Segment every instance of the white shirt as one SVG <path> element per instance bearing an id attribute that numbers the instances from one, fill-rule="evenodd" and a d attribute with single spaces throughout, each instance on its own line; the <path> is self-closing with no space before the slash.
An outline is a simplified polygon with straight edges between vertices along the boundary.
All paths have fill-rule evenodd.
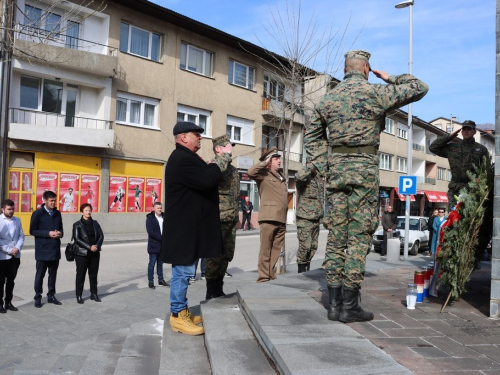
<path id="1" fill-rule="evenodd" d="M 160 214 L 160 216 L 157 216 L 155 213 L 155 216 L 158 221 L 160 226 L 160 231 L 162 235 L 163 225 L 163 218 Z"/>

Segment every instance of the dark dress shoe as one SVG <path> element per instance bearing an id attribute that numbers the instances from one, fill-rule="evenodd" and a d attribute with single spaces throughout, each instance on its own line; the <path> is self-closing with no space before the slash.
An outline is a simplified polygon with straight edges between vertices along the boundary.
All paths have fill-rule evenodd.
<path id="1" fill-rule="evenodd" d="M 82 296 L 76 296 L 76 299 L 79 304 L 83 304 L 84 302 L 82 298 Z"/>
<path id="2" fill-rule="evenodd" d="M 3 305 L 4 304 L 0 304 L 0 313 L 4 314 L 5 312 L 6 314 L 6 310 Z"/>
<path id="3" fill-rule="evenodd" d="M 54 304 L 55 305 L 62 305 L 62 303 L 57 300 L 55 296 L 49 296 L 47 302 L 50 303 Z"/>
<path id="4" fill-rule="evenodd" d="M 161 281 L 160 280 L 158 284 L 163 286 L 167 287 L 171 286 L 164 280 Z"/>
<path id="5" fill-rule="evenodd" d="M 37 308 L 41 308 L 42 306 L 41 299 L 35 299 L 35 304 L 33 305 Z"/>
<path id="6" fill-rule="evenodd" d="M 16 306 L 13 306 L 11 302 L 6 302 L 5 305 L 5 309 L 8 310 L 14 311 L 18 311 L 18 308 L 14 307 Z"/>
<path id="7" fill-rule="evenodd" d="M 149 283 L 148 286 L 149 288 L 154 289 L 155 289 L 155 287 L 153 283 Z"/>
<path id="8" fill-rule="evenodd" d="M 97 294 L 91 294 L 91 295 L 90 299 L 95 301 L 96 302 L 101 302 L 101 300 Z"/>

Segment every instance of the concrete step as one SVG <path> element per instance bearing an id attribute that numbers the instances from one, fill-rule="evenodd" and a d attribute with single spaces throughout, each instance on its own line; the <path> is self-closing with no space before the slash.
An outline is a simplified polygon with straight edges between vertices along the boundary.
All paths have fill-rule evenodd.
<path id="1" fill-rule="evenodd" d="M 159 375 L 210 375 L 212 374 L 204 343 L 204 336 L 190 336 L 179 333 L 172 332 L 169 323 L 170 312 L 165 315 L 165 323 L 163 329 L 163 336 L 161 348 L 161 357 L 159 371 Z M 189 309 L 193 312 L 198 315 L 200 309 Z"/>
<path id="2" fill-rule="evenodd" d="M 200 303 L 204 321 L 205 335 L 205 342 L 213 374 L 216 375 L 236 375 L 240 374 L 251 375 L 276 375 L 276 371 L 271 366 L 268 360 L 259 346 L 238 305 L 238 297 L 234 294 Z"/>
<path id="3" fill-rule="evenodd" d="M 300 274 L 280 275 L 277 280 L 265 283 L 248 283 L 239 287 L 237 294 L 242 311 L 259 342 L 274 363 L 281 374 L 296 374 L 319 375 L 330 374 L 412 374 L 407 370 L 380 349 L 344 323 L 328 321 L 326 309 L 307 294 L 321 289 L 321 280 L 324 280 L 324 270 L 319 270 Z"/>

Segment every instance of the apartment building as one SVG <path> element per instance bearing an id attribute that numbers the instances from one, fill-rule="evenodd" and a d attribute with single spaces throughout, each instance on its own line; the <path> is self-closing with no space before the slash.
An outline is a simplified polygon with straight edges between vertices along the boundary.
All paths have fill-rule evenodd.
<path id="1" fill-rule="evenodd" d="M 428 150 L 430 145 L 437 137 L 444 136 L 446 132 L 414 116 L 412 123 L 413 132 L 412 143 L 412 169 L 409 174 L 417 177 L 417 195 L 411 197 L 410 214 L 428 216 L 434 208 L 447 206 L 447 187 L 451 177 L 448 160 L 433 154 Z M 398 193 L 399 176 L 407 174 L 408 170 L 408 118 L 407 113 L 401 110 L 397 110 L 386 117 L 385 130 L 381 133 L 379 153 L 380 163 L 380 190 L 379 194 L 380 204 L 380 213 L 384 212 L 386 205 L 391 204 L 398 215 L 403 215 L 405 211 L 405 197 Z"/>
<path id="2" fill-rule="evenodd" d="M 216 29 L 144 0 L 107 1 L 104 9 L 90 9 L 69 2 L 17 0 L 16 27 L 9 109 L 9 133 L 8 196 L 16 202 L 16 212 L 27 229 L 32 211 L 40 205 L 43 192 L 48 189 L 57 191 L 66 229 L 78 218 L 78 205 L 91 202 L 96 216 L 108 233 L 142 232 L 145 212 L 152 210 L 153 202 L 162 200 L 165 162 L 175 147 L 172 130 L 177 120 L 192 121 L 205 129 L 199 154 L 206 161 L 213 156 L 211 139 L 226 133 L 236 145 L 233 152 L 233 163 L 240 171 L 242 196 L 250 196 L 256 212 L 252 219 L 257 227 L 259 195 L 255 184 L 245 173 L 261 155 L 261 149 L 276 145 L 281 152 L 285 152 L 285 127 L 292 118 L 290 157 L 289 221 L 293 222 L 295 195 L 293 175 L 302 166 L 302 130 L 306 117 L 300 110 L 290 116 L 290 93 L 286 79 L 277 76 L 270 63 L 274 61 L 264 49 Z M 139 196 L 140 208 L 135 205 L 135 196 Z"/>

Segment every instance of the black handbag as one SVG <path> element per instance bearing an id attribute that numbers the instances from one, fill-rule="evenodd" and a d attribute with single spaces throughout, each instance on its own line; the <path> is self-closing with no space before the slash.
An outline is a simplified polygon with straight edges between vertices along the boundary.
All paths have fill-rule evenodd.
<path id="1" fill-rule="evenodd" d="M 66 245 L 65 255 L 68 262 L 73 262 L 75 259 L 75 255 L 76 251 L 75 246 L 77 245 L 71 242 Z M 73 237 L 72 236 L 71 241 L 73 241 Z"/>

